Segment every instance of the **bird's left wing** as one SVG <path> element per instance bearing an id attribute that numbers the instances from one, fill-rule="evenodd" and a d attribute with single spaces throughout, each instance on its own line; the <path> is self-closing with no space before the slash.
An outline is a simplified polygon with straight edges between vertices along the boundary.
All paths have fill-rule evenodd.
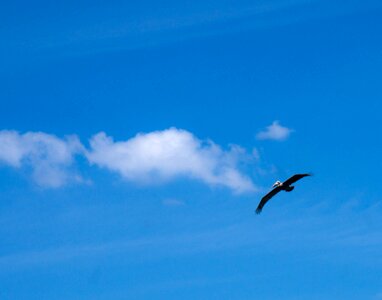
<path id="1" fill-rule="evenodd" d="M 311 174 L 308 173 L 304 174 L 296 174 L 291 177 L 284 182 L 283 181 L 283 185 L 288 186 L 291 184 L 292 184 L 297 181 L 304 177 L 313 175 Z"/>
<path id="2" fill-rule="evenodd" d="M 275 195 L 280 191 L 281 191 L 282 188 L 280 186 L 278 187 L 277 187 L 272 190 L 262 198 L 256 209 L 256 213 L 259 214 L 260 214 L 265 204 Z"/>

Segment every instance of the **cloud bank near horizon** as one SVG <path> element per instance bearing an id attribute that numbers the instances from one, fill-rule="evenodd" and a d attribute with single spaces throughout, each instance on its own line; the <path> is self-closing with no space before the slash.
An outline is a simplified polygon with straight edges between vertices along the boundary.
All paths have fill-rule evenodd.
<path id="1" fill-rule="evenodd" d="M 175 128 L 170 128 L 165 130 L 139 134 L 125 141 L 115 141 L 103 131 L 95 135 L 90 139 L 90 146 L 87 150 L 76 135 L 60 138 L 54 135 L 41 132 L 29 132 L 22 134 L 16 131 L 8 130 L 0 131 L 0 165 L 4 165 L 29 172 L 34 182 L 39 186 L 49 188 L 56 188 L 72 182 L 83 180 L 75 171 L 76 156 L 80 155 L 86 158 L 89 163 L 116 173 L 126 180 L 137 183 L 150 184 L 161 184 L 180 177 L 198 180 L 210 186 L 220 186 L 228 188 L 235 193 L 251 192 L 256 191 L 256 187 L 250 178 L 240 171 L 240 165 L 251 157 L 243 148 L 237 145 L 232 145 L 226 150 L 210 140 L 200 140 L 190 132 Z"/>

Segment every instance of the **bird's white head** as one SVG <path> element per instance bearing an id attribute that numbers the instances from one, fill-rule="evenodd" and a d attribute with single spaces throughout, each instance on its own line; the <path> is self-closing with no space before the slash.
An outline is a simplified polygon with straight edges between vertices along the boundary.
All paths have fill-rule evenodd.
<path id="1" fill-rule="evenodd" d="M 273 185 L 272 187 L 277 187 L 282 185 L 283 184 L 279 181 L 276 181 Z"/>

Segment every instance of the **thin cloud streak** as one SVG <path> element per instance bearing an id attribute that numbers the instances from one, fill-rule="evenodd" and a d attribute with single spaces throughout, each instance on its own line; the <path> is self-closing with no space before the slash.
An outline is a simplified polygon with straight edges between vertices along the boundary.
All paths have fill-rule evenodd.
<path id="1" fill-rule="evenodd" d="M 185 11 L 183 7 L 171 7 L 166 14 L 162 15 L 151 14 L 132 16 L 130 12 L 135 10 L 129 6 L 115 7 L 111 4 L 104 6 L 102 11 L 89 8 L 83 10 L 79 13 L 68 12 L 69 18 L 62 19 L 58 15 L 55 28 L 47 27 L 43 19 L 37 22 L 38 28 L 31 27 L 29 35 L 22 40 L 15 40 L 13 38 L 26 30 L 18 24 L 12 24 L 9 31 L 3 33 L 9 36 L 9 44 L 11 49 L 31 49 L 33 53 L 42 51 L 49 57 L 49 51 L 63 51 L 63 55 L 81 55 L 100 52 L 143 48 L 179 41 L 218 34 L 240 31 L 246 28 L 266 27 L 296 22 L 306 17 L 292 15 L 289 19 L 281 20 L 271 14 L 281 11 L 317 2 L 318 0 L 276 0 L 270 1 L 261 1 L 254 4 L 233 5 L 203 2 L 198 5 L 194 3 L 194 9 Z M 113 20 L 106 22 L 99 22 L 100 17 L 105 20 Z M 240 23 L 245 20 L 245 25 Z M 45 36 L 40 36 L 42 31 Z"/>
<path id="2" fill-rule="evenodd" d="M 181 200 L 172 198 L 168 198 L 170 199 L 164 199 L 162 202 L 162 203 L 164 206 L 175 207 L 184 206 L 185 204 L 185 202 Z"/>
<path id="3" fill-rule="evenodd" d="M 188 10 L 186 15 L 184 9 L 180 8 L 170 10 L 170 14 L 159 17 L 150 16 L 125 23 L 121 22 L 116 24 L 105 24 L 105 28 L 98 28 L 91 27 L 86 30 L 77 31 L 77 37 L 81 39 L 86 38 L 102 39 L 109 38 L 118 38 L 130 35 L 138 34 L 153 33 L 163 31 L 169 31 L 216 23 L 223 23 L 228 21 L 251 17 L 276 11 L 317 1 L 318 0 L 279 0 L 275 1 L 260 1 L 249 6 L 232 5 L 222 6 L 215 5 L 213 10 L 209 9 L 210 5 L 206 2 L 206 7 L 201 6 L 200 9 Z"/>
<path id="4" fill-rule="evenodd" d="M 346 260 L 353 257 L 354 253 L 365 258 L 357 262 L 368 264 L 367 255 L 375 258 L 380 251 L 382 240 L 379 233 L 382 226 L 380 219 L 381 206 L 375 207 L 360 212 L 356 210 L 344 212 L 339 208 L 329 214 L 324 211 L 317 211 L 314 207 L 306 209 L 306 216 L 298 217 L 294 215 L 285 216 L 273 215 L 271 219 L 262 220 L 256 219 L 247 220 L 236 224 L 226 225 L 216 229 L 185 233 L 149 236 L 135 239 L 128 238 L 100 243 L 81 245 L 71 245 L 42 250 L 23 252 L 0 256 L 0 268 L 5 272 L 10 265 L 16 269 L 43 264 L 56 264 L 81 259 L 94 259 L 98 257 L 123 254 L 135 261 L 139 259 L 145 260 L 160 259 L 164 257 L 184 256 L 202 253 L 212 253 L 236 249 L 248 249 L 253 254 L 261 254 L 271 250 L 280 253 L 287 253 L 299 251 L 309 251 L 311 259 L 321 259 Z M 382 260 L 371 259 L 374 264 L 382 264 Z M 348 250 L 346 256 L 341 252 L 344 247 Z M 374 227 L 370 228 L 370 220 L 373 221 Z M 337 257 L 340 252 L 342 257 Z"/>

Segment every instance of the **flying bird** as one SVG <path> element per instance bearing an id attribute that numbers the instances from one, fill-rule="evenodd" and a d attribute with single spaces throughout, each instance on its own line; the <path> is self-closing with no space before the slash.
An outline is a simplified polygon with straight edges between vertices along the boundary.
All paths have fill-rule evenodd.
<path id="1" fill-rule="evenodd" d="M 294 188 L 295 187 L 290 185 L 303 178 L 307 176 L 311 176 L 312 174 L 307 173 L 305 174 L 296 174 L 291 177 L 285 181 L 284 182 L 276 181 L 273 185 L 273 189 L 263 197 L 257 207 L 256 212 L 258 214 L 260 214 L 265 204 L 274 196 L 278 193 L 283 190 L 287 192 L 291 192 Z"/>

